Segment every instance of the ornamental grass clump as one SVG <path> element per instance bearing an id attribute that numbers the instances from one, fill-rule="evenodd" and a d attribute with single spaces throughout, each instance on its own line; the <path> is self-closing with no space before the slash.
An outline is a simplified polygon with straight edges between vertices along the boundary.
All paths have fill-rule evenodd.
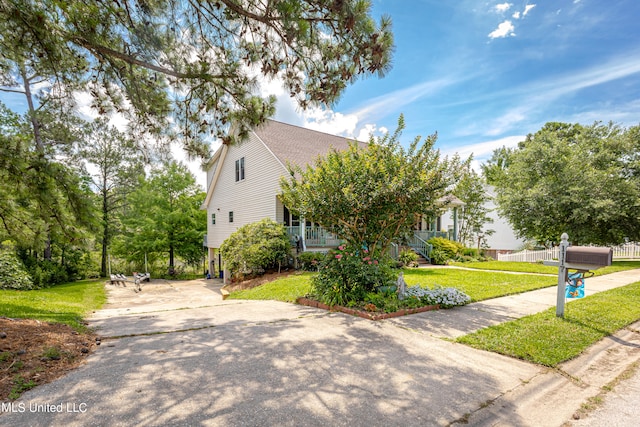
<path id="1" fill-rule="evenodd" d="M 418 285 L 407 287 L 407 295 L 418 299 L 426 305 L 438 305 L 443 308 L 450 308 L 456 306 L 460 306 L 468 304 L 471 300 L 469 296 L 455 288 L 447 287 L 444 288 L 436 285 L 433 289 L 423 288 Z"/>

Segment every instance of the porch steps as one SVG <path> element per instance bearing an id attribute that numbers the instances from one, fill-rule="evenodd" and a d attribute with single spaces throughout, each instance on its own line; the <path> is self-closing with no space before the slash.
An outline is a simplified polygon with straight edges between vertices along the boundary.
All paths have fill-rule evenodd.
<path id="1" fill-rule="evenodd" d="M 415 249 L 411 248 L 412 251 L 418 255 L 418 259 L 417 262 L 419 266 L 430 265 L 430 262 L 423 256 L 417 251 Z"/>

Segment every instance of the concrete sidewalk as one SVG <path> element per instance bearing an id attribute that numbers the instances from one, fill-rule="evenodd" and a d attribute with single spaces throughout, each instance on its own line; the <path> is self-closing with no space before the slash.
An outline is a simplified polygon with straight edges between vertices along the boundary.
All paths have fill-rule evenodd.
<path id="1" fill-rule="evenodd" d="M 61 379 L 25 393 L 16 403 L 23 403 L 25 410 L 8 411 L 0 416 L 0 425 L 130 426 L 191 425 L 213 426 L 304 425 L 395 426 L 453 425 L 558 426 L 570 421 L 580 405 L 640 358 L 640 322 L 597 344 L 582 356 L 554 370 L 461 345 L 442 338 L 451 338 L 491 325 L 540 311 L 555 305 L 555 287 L 487 301 L 455 309 L 434 311 L 377 322 L 282 302 L 221 300 L 220 283 L 201 280 L 185 283 L 151 283 L 136 294 L 131 289 L 110 287 L 110 304 L 93 316 L 91 322 L 103 337 L 102 346 L 89 359 L 87 364 Z M 640 280 L 640 270 L 588 279 L 587 294 Z"/>

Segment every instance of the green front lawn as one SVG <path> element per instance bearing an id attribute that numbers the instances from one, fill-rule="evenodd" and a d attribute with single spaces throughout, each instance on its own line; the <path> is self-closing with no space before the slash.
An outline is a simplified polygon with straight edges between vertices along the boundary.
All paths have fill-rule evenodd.
<path id="1" fill-rule="evenodd" d="M 100 308 L 106 301 L 106 291 L 104 287 L 104 280 L 93 280 L 91 281 L 81 281 L 59 285 L 50 288 L 26 291 L 6 290 L 0 290 L 0 316 L 12 318 L 28 318 L 44 321 L 68 324 L 77 330 L 82 330 L 86 327 L 81 323 L 83 318 L 92 311 Z"/>
<path id="2" fill-rule="evenodd" d="M 556 317 L 556 308 L 551 308 L 543 312 L 505 323 L 483 329 L 477 332 L 458 338 L 457 341 L 477 348 L 503 354 L 543 365 L 554 367 L 581 354 L 586 349 L 601 339 L 640 319 L 640 281 L 630 285 L 595 294 L 580 300 L 572 301 L 565 306 L 565 319 Z"/>
<path id="3" fill-rule="evenodd" d="M 315 273 L 304 272 L 277 279 L 271 282 L 250 289 L 234 292 L 230 294 L 229 299 L 266 300 L 275 300 L 287 302 L 295 302 L 297 298 L 305 295 L 311 291 L 311 278 Z"/>
<path id="4" fill-rule="evenodd" d="M 468 263 L 456 262 L 450 264 L 456 266 L 475 269 L 502 271 L 548 274 L 557 274 L 557 267 L 546 266 L 542 264 L 522 262 L 496 261 L 488 261 L 486 262 L 466 262 Z"/>
<path id="5" fill-rule="evenodd" d="M 403 269 L 404 275 L 407 285 L 418 285 L 431 287 L 438 286 L 456 288 L 470 296 L 473 301 L 479 301 L 533 290 L 556 285 L 555 278 L 547 276 L 521 275 L 497 272 L 480 271 L 440 268 L 422 268 L 420 269 Z"/>
<path id="6" fill-rule="evenodd" d="M 402 269 L 407 285 L 420 285 L 432 288 L 437 285 L 457 288 L 471 297 L 473 301 L 478 301 L 532 290 L 555 285 L 555 277 L 520 275 L 503 273 L 440 268 L 422 269 Z M 290 302 L 294 302 L 297 298 L 310 292 L 313 273 L 301 273 L 301 274 L 279 279 L 249 290 L 234 292 L 229 297 L 233 299 L 249 299 L 276 300 Z"/>

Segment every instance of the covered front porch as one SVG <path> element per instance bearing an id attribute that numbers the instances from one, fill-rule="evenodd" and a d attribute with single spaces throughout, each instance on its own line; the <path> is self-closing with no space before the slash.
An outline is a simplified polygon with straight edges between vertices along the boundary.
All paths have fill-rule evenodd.
<path id="1" fill-rule="evenodd" d="M 331 232 L 318 225 L 299 217 L 291 212 L 277 199 L 276 203 L 278 213 L 277 218 L 285 227 L 293 245 L 299 249 L 299 251 L 329 249 L 338 247 L 343 241 Z M 454 223 L 448 230 L 442 230 L 440 218 L 427 218 L 421 215 L 416 218 L 413 235 L 410 239 L 409 246 L 414 247 L 413 241 L 422 242 L 426 250 L 426 242 L 433 237 L 442 237 L 456 242 L 458 233 L 457 210 L 465 204 L 454 196 L 445 196 L 438 201 L 443 210 L 451 209 Z M 422 251 L 424 256 L 428 259 L 429 251 Z"/>
<path id="2" fill-rule="evenodd" d="M 334 234 L 319 226 L 311 225 L 300 225 L 296 226 L 285 226 L 288 234 L 291 239 L 293 245 L 298 244 L 303 252 L 309 248 L 334 248 L 340 245 L 343 242 L 338 238 Z"/>

